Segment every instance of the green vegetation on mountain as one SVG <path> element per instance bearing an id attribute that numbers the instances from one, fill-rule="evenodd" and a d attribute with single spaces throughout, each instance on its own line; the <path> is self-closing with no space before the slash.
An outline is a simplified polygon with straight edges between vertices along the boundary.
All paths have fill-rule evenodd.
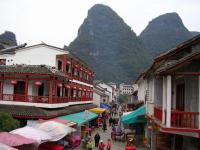
<path id="1" fill-rule="evenodd" d="M 181 19 L 177 13 L 167 13 L 156 18 L 149 22 L 149 23 L 145 29 L 142 32 L 139 37 L 143 42 L 145 44 L 146 48 L 148 48 L 152 56 L 154 56 L 167 50 L 186 40 L 187 40 L 192 37 L 192 35 L 184 25 Z"/>
<path id="2" fill-rule="evenodd" d="M 73 53 L 88 63 L 93 68 L 96 73 L 96 78 L 106 81 L 123 82 L 130 82 L 134 80 L 138 75 L 141 72 L 150 64 L 150 56 L 145 48 L 143 44 L 132 30 L 112 9 L 104 5 L 97 4 L 88 11 L 88 15 L 79 29 L 77 38 L 69 45 L 68 49 Z"/>

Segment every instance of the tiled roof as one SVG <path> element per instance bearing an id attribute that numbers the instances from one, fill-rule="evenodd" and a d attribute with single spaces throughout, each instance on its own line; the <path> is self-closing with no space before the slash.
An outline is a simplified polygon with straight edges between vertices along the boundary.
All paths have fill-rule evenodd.
<path id="1" fill-rule="evenodd" d="M 92 104 L 88 104 L 78 105 L 70 106 L 62 108 L 52 109 L 47 109 L 31 106 L 22 106 L 10 105 L 6 105 L 0 104 L 0 112 L 4 112 L 10 114 L 14 117 L 19 118 L 24 118 L 31 119 L 29 118 L 38 119 L 47 119 L 57 117 L 59 116 L 66 115 L 79 112 L 86 110 L 91 109 L 96 107 L 96 105 Z"/>
<path id="2" fill-rule="evenodd" d="M 52 74 L 60 76 L 66 77 L 66 75 L 60 71 L 49 66 L 43 65 L 0 65 L 0 73 L 21 73 L 38 74 L 45 74 L 50 75 Z"/>
<path id="3" fill-rule="evenodd" d="M 155 60 L 156 60 L 162 57 L 170 54 L 182 49 L 186 46 L 187 46 L 193 43 L 194 42 L 198 42 L 200 39 L 200 34 L 182 43 L 171 49 L 167 51 L 162 53 L 155 58 Z"/>
<path id="4" fill-rule="evenodd" d="M 162 73 L 171 69 L 181 64 L 190 60 L 190 61 L 196 59 L 200 57 L 200 51 L 193 53 L 186 56 L 178 60 L 176 60 L 165 62 L 165 64 L 159 67 L 155 72 L 157 74 Z"/>
<path id="5" fill-rule="evenodd" d="M 26 47 L 27 44 L 25 43 L 23 44 L 11 47 L 4 49 L 3 48 L 0 52 L 0 54 L 15 54 L 15 52 L 24 48 L 29 48 L 39 46 L 44 46 L 54 48 L 64 52 L 67 52 L 65 49 L 50 45 L 46 44 L 47 43 L 42 43 L 30 46 L 28 46 Z"/>

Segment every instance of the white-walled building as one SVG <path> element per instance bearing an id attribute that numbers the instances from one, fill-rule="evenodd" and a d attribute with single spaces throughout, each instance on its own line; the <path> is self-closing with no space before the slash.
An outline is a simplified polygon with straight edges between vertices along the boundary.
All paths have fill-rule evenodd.
<path id="1" fill-rule="evenodd" d="M 26 44 L 21 45 L 8 48 L 0 51 L 0 111 L 8 112 L 7 111 L 15 112 L 17 114 L 11 114 L 15 117 L 22 114 L 18 109 L 23 110 L 23 108 L 28 110 L 35 109 L 30 112 L 38 113 L 38 116 L 30 116 L 34 114 L 29 114 L 29 118 L 30 117 L 35 118 L 43 117 L 47 119 L 50 115 L 56 117 L 56 112 L 52 113 L 51 114 L 50 110 L 55 109 L 61 109 L 65 107 L 73 105 L 88 104 L 92 104 L 93 94 L 93 83 L 94 73 L 90 67 L 84 62 L 78 58 L 71 54 L 66 50 L 43 43 L 31 46 L 26 46 Z M 16 111 L 12 111 L 14 107 L 15 105 Z M 43 108 L 48 108 L 49 112 L 45 109 L 44 111 Z M 40 115 L 40 109 L 42 113 Z M 62 111 L 66 113 L 66 110 Z M 43 116 L 39 116 L 42 114 Z"/>
<path id="2" fill-rule="evenodd" d="M 122 83 L 119 85 L 120 94 L 126 94 L 130 95 L 133 94 L 133 86 L 131 85 L 126 84 Z"/>
<path id="3" fill-rule="evenodd" d="M 152 150 L 156 149 L 160 149 L 164 147 L 169 150 L 186 149 L 199 150 L 200 126 L 200 58 L 200 35 L 180 44 L 174 48 L 168 51 L 161 54 L 155 58 L 153 64 L 147 71 L 140 75 L 136 82 L 138 85 L 138 99 L 145 101 L 146 105 L 146 111 L 148 119 L 148 123 L 147 132 L 150 147 Z"/>

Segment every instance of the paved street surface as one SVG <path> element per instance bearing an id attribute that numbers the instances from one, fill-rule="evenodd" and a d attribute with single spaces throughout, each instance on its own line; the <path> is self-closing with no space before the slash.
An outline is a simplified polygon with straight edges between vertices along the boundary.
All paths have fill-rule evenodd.
<path id="1" fill-rule="evenodd" d="M 111 133 L 111 129 L 109 126 L 108 129 L 106 132 L 102 132 L 104 131 L 101 129 L 98 130 L 97 128 L 94 132 L 93 131 L 92 138 L 94 142 L 94 135 L 97 133 L 95 132 L 99 132 L 101 139 L 101 141 L 102 139 L 104 143 L 106 146 L 107 140 L 108 138 L 112 138 L 110 137 Z M 111 150 L 124 150 L 125 148 L 125 143 L 124 141 L 120 141 L 119 139 L 116 141 L 112 141 L 112 146 Z M 146 149 L 141 147 L 137 147 L 137 150 L 146 150 Z M 86 150 L 80 146 L 81 147 L 74 149 L 77 150 Z M 94 150 L 98 150 L 98 148 L 94 148 Z"/>

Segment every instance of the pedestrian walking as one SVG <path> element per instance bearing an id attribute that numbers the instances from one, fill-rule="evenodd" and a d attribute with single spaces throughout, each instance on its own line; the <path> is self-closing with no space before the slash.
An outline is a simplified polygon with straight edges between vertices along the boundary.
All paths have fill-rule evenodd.
<path id="1" fill-rule="evenodd" d="M 95 134 L 94 141 L 95 139 L 95 147 L 98 147 L 100 139 L 100 136 L 98 132 Z"/>
<path id="2" fill-rule="evenodd" d="M 107 131 L 107 126 L 105 120 L 103 123 L 103 129 L 104 133 L 106 129 Z"/>
<path id="3" fill-rule="evenodd" d="M 105 146 L 105 143 L 104 145 L 103 140 L 101 140 L 99 146 L 99 150 L 104 150 Z"/>
<path id="4" fill-rule="evenodd" d="M 111 140 L 109 138 L 107 141 L 107 147 L 106 145 L 107 150 L 111 150 Z"/>
<path id="5" fill-rule="evenodd" d="M 109 119 L 109 126 L 112 126 L 113 120 L 113 118 L 111 116 Z"/>
<path id="6" fill-rule="evenodd" d="M 87 148 L 88 150 L 92 150 L 93 148 L 93 143 L 92 139 L 90 139 L 87 144 Z"/>

